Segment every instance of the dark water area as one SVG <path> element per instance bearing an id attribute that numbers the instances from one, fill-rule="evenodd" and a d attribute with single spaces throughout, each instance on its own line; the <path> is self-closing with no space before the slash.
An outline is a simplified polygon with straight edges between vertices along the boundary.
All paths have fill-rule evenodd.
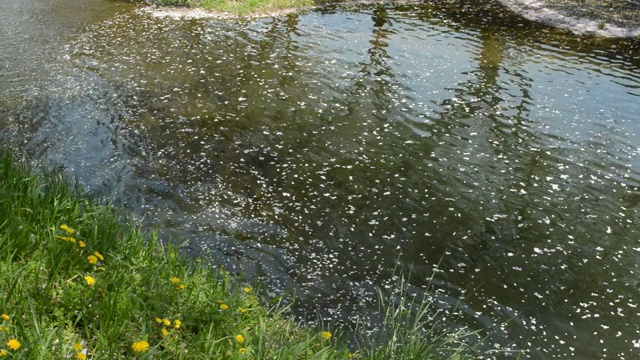
<path id="1" fill-rule="evenodd" d="M 89 191 L 131 209 L 146 226 L 187 242 L 191 256 L 205 257 L 262 282 L 269 292 L 295 294 L 299 316 L 332 318 L 347 322 L 359 317 L 376 321 L 376 289 L 393 292 L 395 268 L 411 269 L 410 293 L 432 298 L 444 318 L 454 319 L 452 324 L 490 332 L 490 346 L 528 350 L 525 359 L 633 359 L 640 356 L 640 268 L 640 41 L 580 37 L 520 19 L 495 3 L 479 1 L 337 6 L 304 13 L 247 21 L 157 18 L 124 1 L 2 1 L 0 8 L 0 131 L 3 141 L 35 162 L 64 169 Z"/>

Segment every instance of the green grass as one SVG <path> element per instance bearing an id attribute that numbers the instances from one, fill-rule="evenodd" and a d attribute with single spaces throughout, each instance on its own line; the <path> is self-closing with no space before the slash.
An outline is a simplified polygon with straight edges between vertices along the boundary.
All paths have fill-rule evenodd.
<path id="1" fill-rule="evenodd" d="M 57 173 L 36 173 L 11 157 L 0 155 L 0 315 L 0 355 L 5 354 L 6 358 L 33 359 L 117 359 L 385 359 L 472 358 L 477 352 L 464 341 L 470 333 L 456 332 L 436 332 L 428 322 L 428 302 L 407 301 L 403 293 L 400 302 L 383 306 L 385 337 L 374 340 L 359 337 L 360 348 L 349 350 L 340 340 L 339 331 L 326 328 L 307 328 L 297 324 L 284 307 L 269 307 L 262 304 L 251 286 L 207 263 L 183 258 L 174 246 L 161 244 L 153 233 L 145 233 L 120 211 L 87 198 Z"/>
<path id="2" fill-rule="evenodd" d="M 165 6 L 182 6 L 202 8 L 206 10 L 237 15 L 251 15 L 268 14 L 284 10 L 307 8 L 315 4 L 315 0 L 155 0 L 157 4 Z"/>

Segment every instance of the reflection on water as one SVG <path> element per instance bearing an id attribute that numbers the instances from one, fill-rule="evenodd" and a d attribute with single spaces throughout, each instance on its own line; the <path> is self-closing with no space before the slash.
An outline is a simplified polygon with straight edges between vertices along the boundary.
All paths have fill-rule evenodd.
<path id="1" fill-rule="evenodd" d="M 20 84 L 0 89 L 0 115 L 3 138 L 41 162 L 67 169 L 89 189 L 133 209 L 150 226 L 190 240 L 189 250 L 197 256 L 208 255 L 232 270 L 267 279 L 270 290 L 295 292 L 301 313 L 317 311 L 344 320 L 363 314 L 375 319 L 374 291 L 391 285 L 396 264 L 412 270 L 412 292 L 423 293 L 435 269 L 434 288 L 429 294 L 444 312 L 466 294 L 458 324 L 497 331 L 494 341 L 502 346 L 531 349 L 530 358 L 635 358 L 640 338 L 637 321 L 640 185 L 640 66 L 637 42 L 578 38 L 509 16 L 493 2 L 436 3 L 345 7 L 243 23 L 208 20 L 159 19 L 132 11 L 126 4 L 96 6 L 94 24 L 52 41 L 50 55 L 54 60 L 32 81 L 28 75 L 42 60 L 19 61 L 21 48 L 3 38 L 2 67 L 19 70 L 0 73 L 0 78 Z M 1 25 L 29 35 L 28 27 Z"/>

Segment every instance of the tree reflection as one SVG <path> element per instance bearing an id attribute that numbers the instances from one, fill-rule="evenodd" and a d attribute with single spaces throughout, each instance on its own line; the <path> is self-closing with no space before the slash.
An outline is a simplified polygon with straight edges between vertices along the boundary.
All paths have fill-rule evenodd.
<path id="1" fill-rule="evenodd" d="M 371 91 L 376 100 L 372 102 L 373 108 L 371 111 L 372 115 L 380 120 L 386 120 L 388 116 L 384 115 L 389 107 L 393 91 L 392 86 L 395 76 L 390 65 L 387 63 L 390 57 L 387 51 L 389 37 L 392 33 L 391 29 L 392 23 L 388 16 L 388 11 L 386 6 L 379 4 L 373 10 L 371 19 L 373 24 L 372 29 L 372 35 L 369 42 L 370 46 L 367 52 L 369 56 L 369 61 L 361 64 L 360 73 L 361 75 L 355 84 L 355 94 L 363 94 Z"/>

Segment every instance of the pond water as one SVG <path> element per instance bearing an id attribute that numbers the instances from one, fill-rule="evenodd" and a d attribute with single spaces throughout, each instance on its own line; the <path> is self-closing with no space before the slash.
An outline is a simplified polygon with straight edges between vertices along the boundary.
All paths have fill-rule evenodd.
<path id="1" fill-rule="evenodd" d="M 182 20 L 155 17 L 126 2 L 95 0 L 8 1 L 0 3 L 0 131 L 3 140 L 36 162 L 65 169 L 93 194 L 106 197 L 134 211 L 145 224 L 169 236 L 188 240 L 191 255 L 210 257 L 232 271 L 247 273 L 250 279 L 260 279 L 271 293 L 295 293 L 299 314 L 348 321 L 361 315 L 375 320 L 376 288 L 392 289 L 396 266 L 412 273 L 408 292 L 431 297 L 445 313 L 461 302 L 454 325 L 486 330 L 498 346 L 528 350 L 526 358 L 632 359 L 640 357 L 640 41 L 585 38 L 525 21 L 490 1 L 432 2 L 426 4 L 345 6 L 252 21 Z"/>

